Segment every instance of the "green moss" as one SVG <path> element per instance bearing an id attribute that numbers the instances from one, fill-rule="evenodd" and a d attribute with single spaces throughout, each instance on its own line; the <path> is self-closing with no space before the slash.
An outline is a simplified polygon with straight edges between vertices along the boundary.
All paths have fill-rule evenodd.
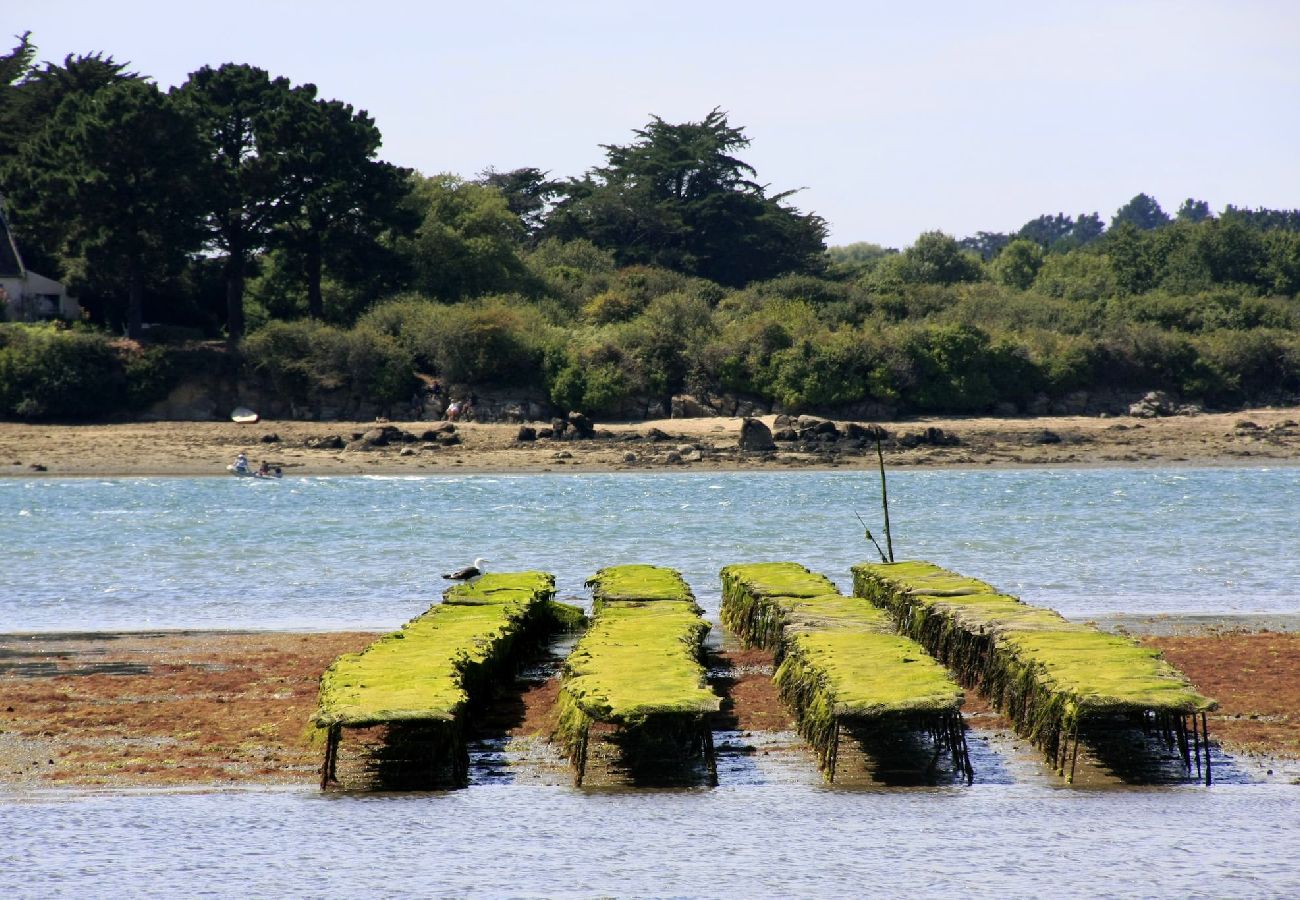
<path id="1" fill-rule="evenodd" d="M 1033 607 L 973 579 L 967 579 L 925 561 L 889 564 L 864 564 L 853 567 L 855 593 L 892 612 L 902 632 L 920 641 L 929 651 L 957 672 L 966 683 L 979 686 L 1016 726 L 1055 759 L 1064 734 L 1091 719 L 1130 713 L 1182 716 L 1214 709 L 1218 705 L 1196 692 L 1187 679 L 1155 651 L 1145 649 L 1127 637 L 1105 634 L 1089 626 L 1071 623 L 1052 610 Z"/>
<path id="2" fill-rule="evenodd" d="M 317 712 L 313 720 L 318 727 L 357 727 L 407 721 L 453 721 L 461 714 L 475 689 L 494 675 L 496 668 L 508 657 L 514 641 L 523 636 L 554 591 L 553 577 L 541 572 L 487 574 L 472 585 L 458 585 L 447 592 L 445 601 L 403 626 L 400 631 L 382 637 L 360 653 L 342 655 L 322 674 Z"/>
<path id="3" fill-rule="evenodd" d="M 599 603 L 611 601 L 642 602 L 693 599 L 689 589 L 679 573 L 672 569 L 644 564 L 631 564 L 603 568 L 585 583 L 593 589 L 593 598 Z"/>
<path id="4" fill-rule="evenodd" d="M 801 733 L 817 751 L 828 777 L 832 777 L 840 721 L 884 723 L 909 719 L 936 725 L 957 716 L 964 694 L 944 670 L 914 640 L 895 634 L 888 614 L 858 599 L 841 596 L 830 581 L 793 562 L 731 565 L 723 569 L 723 621 L 747 643 L 775 648 L 779 663 L 774 679 L 784 700 L 794 709 Z"/>
<path id="5" fill-rule="evenodd" d="M 706 673 L 700 661 L 703 640 L 709 629 L 688 587 L 676 571 L 639 565 L 603 569 L 588 582 L 597 601 L 593 623 L 566 660 L 555 735 L 578 765 L 581 775 L 589 726 L 596 721 L 613 724 L 625 731 L 641 729 L 659 732 L 699 732 L 704 716 L 720 709 L 720 698 L 707 687 Z"/>

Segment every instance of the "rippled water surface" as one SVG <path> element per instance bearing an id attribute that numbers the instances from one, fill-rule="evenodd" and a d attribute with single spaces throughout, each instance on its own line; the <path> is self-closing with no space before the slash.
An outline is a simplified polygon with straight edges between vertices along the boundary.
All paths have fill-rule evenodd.
<path id="1" fill-rule="evenodd" d="M 873 557 L 853 513 L 859 511 L 883 542 L 876 481 L 867 473 L 612 474 L 448 477 L 235 479 L 0 479 L 0 520 L 5 523 L 0 572 L 0 630 L 231 627 L 317 628 L 390 627 L 423 610 L 442 590 L 438 573 L 482 555 L 497 569 L 541 568 L 556 573 L 561 593 L 582 596 L 582 581 L 600 566 L 637 561 L 678 567 L 716 618 L 719 567 L 739 561 L 794 558 L 846 585 L 849 565 Z M 909 471 L 890 476 L 896 557 L 931 559 L 1073 616 L 1113 612 L 1293 612 L 1300 608 L 1300 468 L 1269 469 Z"/>
<path id="2" fill-rule="evenodd" d="M 718 789 L 606 791 L 483 779 L 452 793 L 342 796 L 295 790 L 206 793 L 15 794 L 0 798 L 0 896 L 738 896 L 1300 896 L 1300 786 L 1249 783 L 1249 767 L 1224 759 L 1216 786 L 1094 790 L 1065 787 L 1036 761 L 977 743 L 979 779 L 973 787 L 856 790 L 821 786 L 810 758 L 757 751 L 724 759 Z M 694 474 L 288 479 L 275 484 L 231 479 L 0 480 L 0 631 L 228 627 L 283 628 L 393 627 L 427 607 L 444 585 L 436 574 L 481 554 L 497 569 L 540 568 L 557 573 L 561 593 L 581 597 L 583 579 L 603 565 L 639 561 L 679 567 L 716 619 L 719 567 L 739 560 L 796 559 L 847 584 L 848 566 L 871 557 L 854 510 L 880 534 L 877 483 L 864 473 Z M 1100 613 L 1291 613 L 1300 611 L 1300 468 L 898 472 L 890 480 L 896 555 L 931 559 L 1077 617 Z"/>
<path id="3" fill-rule="evenodd" d="M 1295 788 L 1268 785 L 1097 792 L 1017 787 L 854 792 L 786 785 L 675 792 L 650 791 L 585 794 L 571 789 L 502 785 L 434 795 L 326 797 L 303 792 L 95 797 L 89 799 L 0 804 L 0 887 L 29 896 L 189 896 L 209 892 L 222 896 L 725 896 L 729 897 L 994 896 L 1295 896 L 1300 888 L 1294 853 L 1300 818 Z"/>

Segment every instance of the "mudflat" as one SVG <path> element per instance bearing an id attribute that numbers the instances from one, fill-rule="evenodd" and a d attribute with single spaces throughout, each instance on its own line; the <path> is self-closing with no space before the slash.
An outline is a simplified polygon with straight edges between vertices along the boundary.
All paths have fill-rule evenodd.
<path id="1" fill-rule="evenodd" d="M 55 787 L 131 788 L 179 786 L 217 788 L 251 784 L 309 786 L 317 781 L 321 749 L 311 741 L 308 720 L 315 707 L 318 675 L 340 653 L 359 650 L 376 637 L 370 633 L 200 632 L 132 632 L 0 636 L 0 792 Z M 1300 761 L 1300 632 L 1238 630 L 1241 622 L 1192 625 L 1140 636 L 1185 672 L 1202 692 L 1219 700 L 1222 707 L 1210 716 L 1210 732 L 1229 752 L 1265 759 Z M 786 733 L 794 727 L 771 682 L 771 655 L 763 651 L 729 650 L 714 658 L 715 685 L 726 699 L 716 727 Z M 526 687 L 501 730 L 512 736 L 545 736 L 552 726 L 558 681 L 554 678 Z M 973 728 L 997 727 L 986 708 L 968 691 L 967 709 Z"/>
<path id="2" fill-rule="evenodd" d="M 255 466 L 263 460 L 291 475 L 408 474 L 449 472 L 632 471 L 648 469 L 772 469 L 876 466 L 875 446 L 783 444 L 773 452 L 741 451 L 737 446 L 742 420 L 735 418 L 698 418 L 637 422 L 596 423 L 595 439 L 519 441 L 520 425 L 456 423 L 457 444 L 419 439 L 438 423 L 264 421 L 246 426 L 228 422 L 165 422 L 71 425 L 0 423 L 0 476 L 225 475 L 225 467 L 243 450 Z M 1300 462 L 1300 408 L 1269 408 L 1235 412 L 1147 419 L 1127 417 L 929 418 L 879 423 L 895 438 L 884 443 L 885 462 L 891 466 L 990 466 L 1069 465 L 1077 466 L 1250 465 Z M 417 439 L 352 450 L 342 447 L 377 424 L 392 424 Z M 937 442 L 928 429 L 940 429 L 944 440 Z"/>

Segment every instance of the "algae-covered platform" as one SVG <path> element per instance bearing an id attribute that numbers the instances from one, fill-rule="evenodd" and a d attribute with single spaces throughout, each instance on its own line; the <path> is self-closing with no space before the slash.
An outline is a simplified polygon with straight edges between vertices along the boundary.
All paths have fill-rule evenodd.
<path id="1" fill-rule="evenodd" d="M 633 776 L 653 770 L 661 773 L 702 757 L 709 767 L 711 779 L 716 780 L 711 734 L 706 717 L 720 709 L 720 698 L 708 688 L 702 660 L 704 638 L 709 629 L 687 584 L 675 570 L 647 565 L 623 565 L 602 569 L 587 582 L 593 589 L 593 622 L 567 659 L 558 702 L 558 720 L 554 737 L 564 746 L 575 767 L 579 785 L 585 774 L 591 730 L 598 722 L 609 727 Z"/>
<path id="2" fill-rule="evenodd" d="M 947 747 L 957 768 L 970 781 L 972 773 L 960 714 L 963 691 L 917 642 L 897 634 L 887 614 L 855 598 L 844 597 L 828 579 L 792 561 L 730 565 L 721 571 L 723 587 L 722 621 L 746 643 L 774 649 L 778 664 L 774 678 L 783 698 L 795 711 L 801 732 L 818 753 L 826 778 L 834 782 L 842 726 L 876 737 L 887 732 L 927 732 L 936 748 Z"/>
<path id="3" fill-rule="evenodd" d="M 441 603 L 356 654 L 341 655 L 322 675 L 314 725 L 325 733 L 325 760 L 322 769 L 322 788 L 335 778 L 338 748 L 343 730 L 376 726 L 414 726 L 420 728 L 430 783 L 464 783 L 469 762 L 463 733 L 465 715 L 471 704 L 517 663 L 518 651 L 533 644 L 556 623 L 554 577 L 544 572 L 488 573 L 469 583 L 450 587 Z"/>
<path id="4" fill-rule="evenodd" d="M 984 583 L 922 561 L 854 565 L 854 592 L 893 614 L 902 633 L 919 641 L 967 684 L 979 688 L 1014 724 L 1017 729 L 1042 749 L 1058 770 L 1072 780 L 1081 731 L 1127 721 L 1144 726 L 1177 748 L 1189 775 L 1194 767 L 1207 783 L 1211 780 L 1206 713 L 1218 704 L 1196 692 L 1188 680 L 1156 651 L 1142 647 L 1129 638 L 1068 621 L 1054 611 L 1027 604 Z"/>

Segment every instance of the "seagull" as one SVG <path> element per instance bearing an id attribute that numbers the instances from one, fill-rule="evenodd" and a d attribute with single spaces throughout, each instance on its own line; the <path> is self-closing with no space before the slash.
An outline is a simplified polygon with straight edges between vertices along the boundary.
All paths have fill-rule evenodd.
<path id="1" fill-rule="evenodd" d="M 475 558 L 473 564 L 465 567 L 453 572 L 443 574 L 442 578 L 449 580 L 468 582 L 473 580 L 482 575 L 485 570 L 485 564 L 491 560 L 480 558 Z"/>

